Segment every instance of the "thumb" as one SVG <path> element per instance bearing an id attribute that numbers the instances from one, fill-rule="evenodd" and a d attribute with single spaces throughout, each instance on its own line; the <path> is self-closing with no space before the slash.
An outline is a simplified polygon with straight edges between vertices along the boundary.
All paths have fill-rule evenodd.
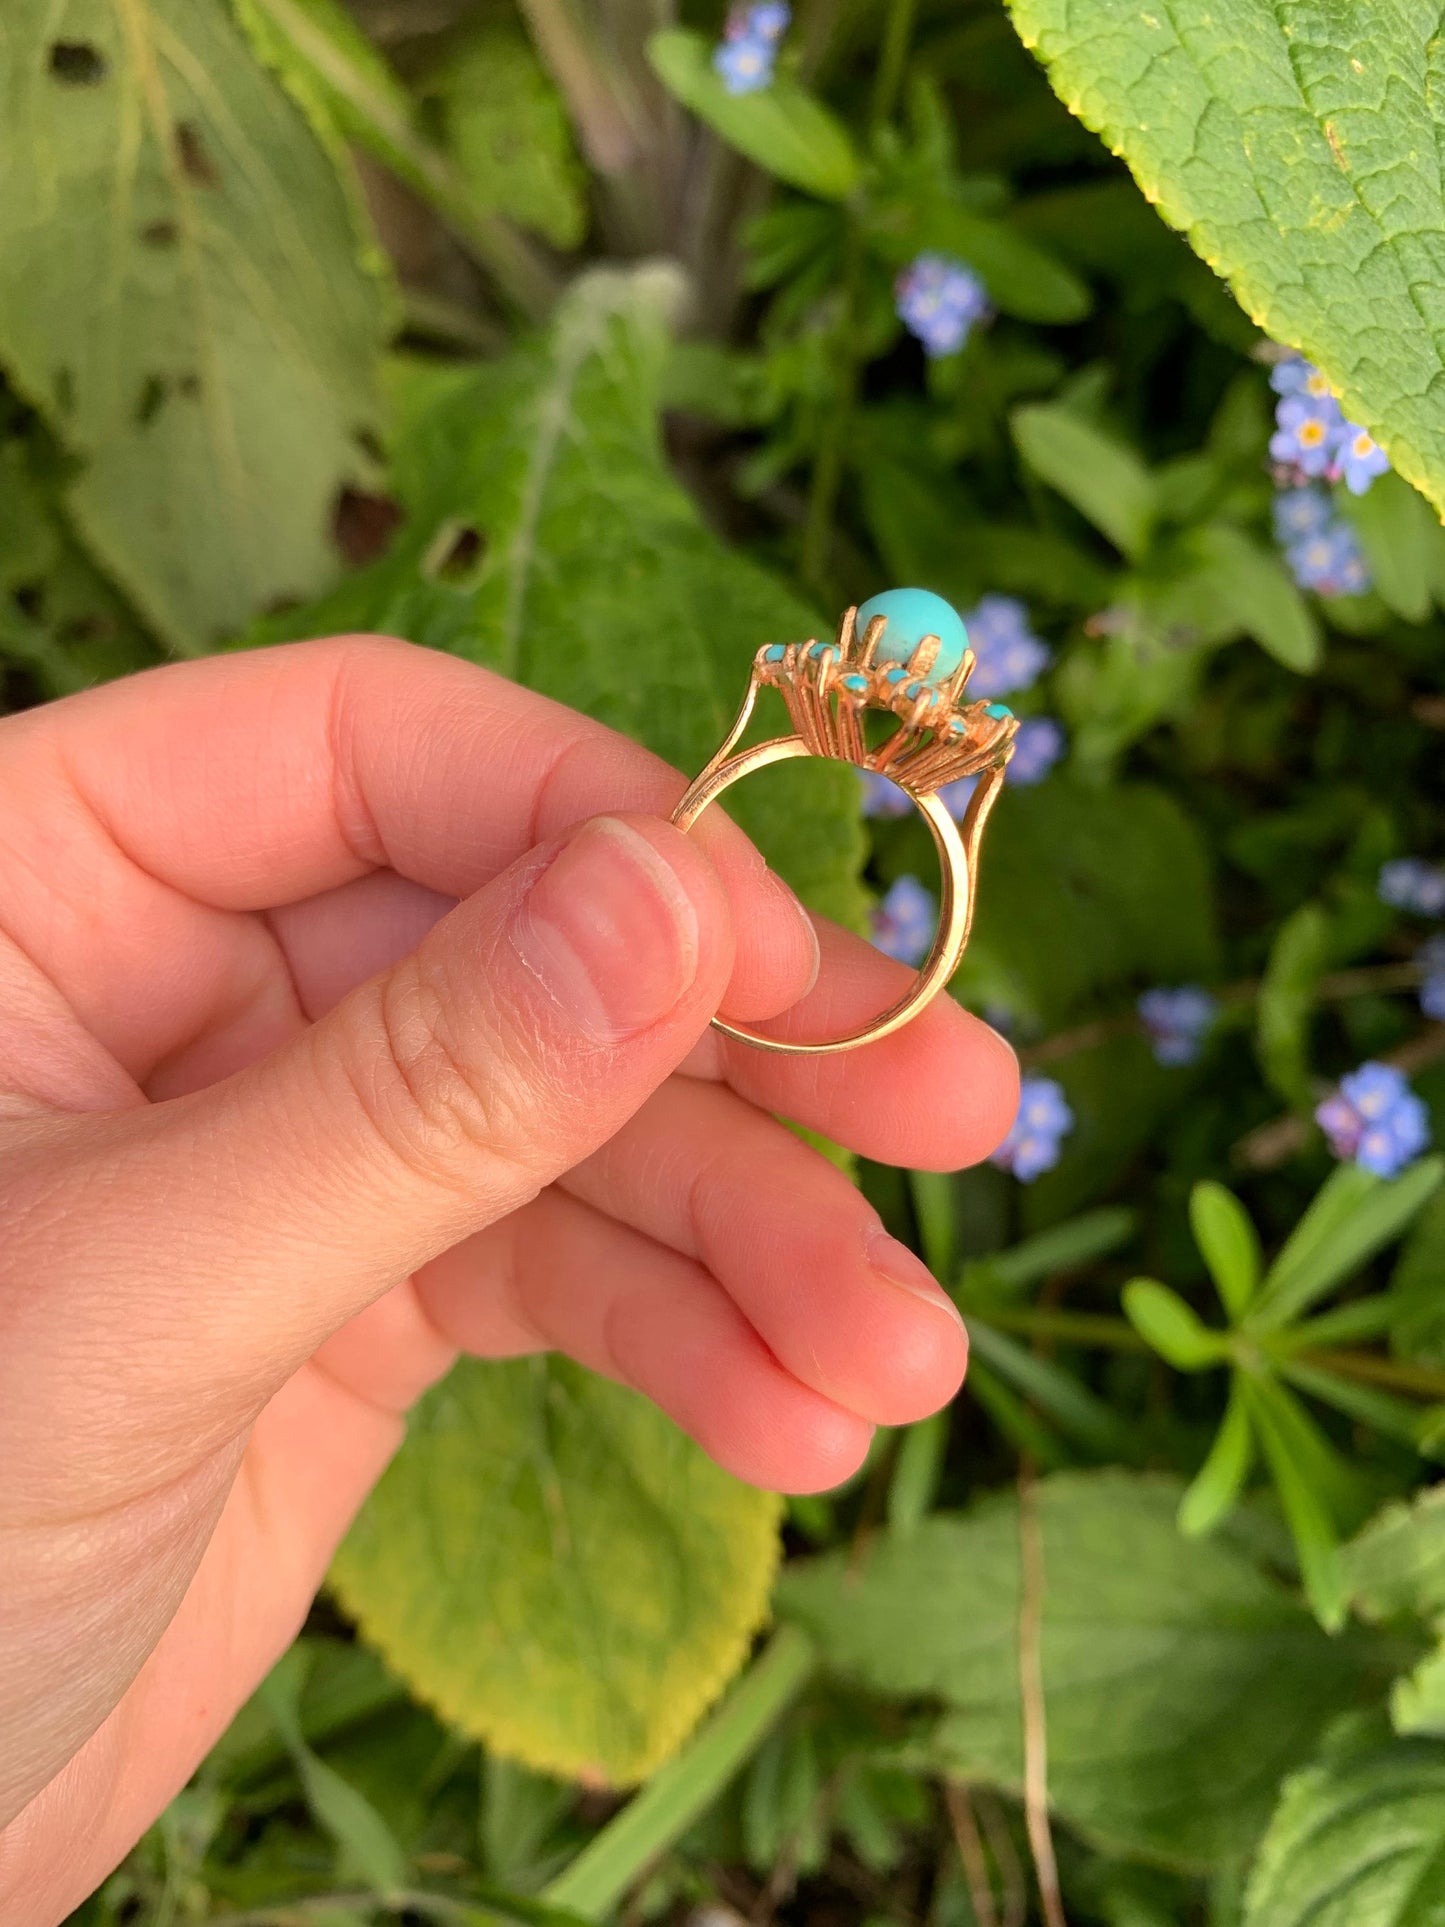
<path id="1" fill-rule="evenodd" d="M 531 853 L 443 919 L 410 956 L 358 989 L 290 1046 L 239 1075 L 186 1098 L 66 1127 L 82 1170 L 56 1174 L 53 1160 L 36 1181 L 52 1201 L 63 1185 L 74 1207 L 29 1214 L 45 1228 L 24 1260 L 47 1331 L 28 1351 L 62 1371 L 118 1352 L 100 1339 L 125 1326 L 125 1400 L 160 1398 L 172 1412 L 186 1382 L 220 1421 L 228 1387 L 245 1403 L 265 1396 L 329 1334 L 391 1285 L 452 1244 L 515 1208 L 606 1140 L 687 1055 L 722 998 L 732 966 L 732 921 L 722 882 L 699 848 L 671 825 L 645 817 L 605 817 L 584 825 L 564 842 Z M 33 1381 L 23 1399 L 45 1396 Z"/>

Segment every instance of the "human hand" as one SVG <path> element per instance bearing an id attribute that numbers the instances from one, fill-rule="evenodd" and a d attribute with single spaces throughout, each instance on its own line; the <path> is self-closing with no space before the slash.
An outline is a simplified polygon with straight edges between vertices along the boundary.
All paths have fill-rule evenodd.
<path id="1" fill-rule="evenodd" d="M 780 1058 L 730 1043 L 706 1027 L 713 1012 L 831 1035 L 894 1000 L 903 971 L 844 932 L 814 926 L 741 833 L 714 811 L 686 838 L 664 820 L 684 787 L 676 772 L 611 732 L 478 669 L 394 642 L 353 638 L 171 667 L 0 721 L 0 1916 L 12 1927 L 57 1921 L 104 1875 L 183 1782 L 299 1626 L 339 1538 L 400 1440 L 407 1407 L 465 1350 L 491 1358 L 555 1348 L 644 1392 L 740 1477 L 785 1490 L 825 1488 L 857 1468 L 874 1424 L 913 1421 L 950 1398 L 964 1374 L 966 1338 L 948 1301 L 845 1178 L 770 1115 L 780 1111 L 875 1159 L 945 1169 L 986 1155 L 1012 1121 L 1017 1076 L 1009 1047 L 947 999 L 867 1050 L 826 1058 Z"/>

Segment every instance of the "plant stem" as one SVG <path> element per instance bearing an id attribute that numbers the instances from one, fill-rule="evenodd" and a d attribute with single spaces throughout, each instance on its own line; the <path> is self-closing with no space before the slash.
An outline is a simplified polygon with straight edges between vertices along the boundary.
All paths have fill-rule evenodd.
<path id="1" fill-rule="evenodd" d="M 876 134 L 892 117 L 905 70 L 916 10 L 917 0 L 890 0 L 871 104 L 870 125 Z"/>
<path id="2" fill-rule="evenodd" d="M 543 1902 L 595 1920 L 611 1912 L 645 1869 L 674 1842 L 723 1789 L 814 1672 L 817 1662 L 812 1642 L 797 1628 L 783 1627 L 689 1746 L 664 1766 L 543 1893 Z"/>
<path id="3" fill-rule="evenodd" d="M 1096 1019 L 1020 1049 L 1020 1062 L 1029 1069 L 1124 1037 L 1143 1034 L 1145 1028 L 1136 1012 L 1130 1011 Z M 1321 978 L 1314 993 L 1319 1002 L 1345 1001 L 1356 996 L 1385 994 L 1417 988 L 1424 980 L 1425 969 L 1414 961 L 1341 970 Z M 1224 987 L 1215 993 L 1221 1007 L 1241 1007 L 1257 1001 L 1263 987 L 1260 979 L 1248 979 Z"/>
<path id="4" fill-rule="evenodd" d="M 850 214 L 840 295 L 837 347 L 837 384 L 821 430 L 810 486 L 800 553 L 799 572 L 805 584 L 828 601 L 830 589 L 829 574 L 836 506 L 846 466 L 847 447 L 859 385 L 860 367 L 855 345 L 863 264 L 862 240 L 856 218 Z"/>

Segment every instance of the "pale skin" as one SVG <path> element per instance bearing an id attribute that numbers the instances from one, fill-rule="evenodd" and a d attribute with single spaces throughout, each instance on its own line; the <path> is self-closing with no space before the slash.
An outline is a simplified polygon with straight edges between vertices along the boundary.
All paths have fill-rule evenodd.
<path id="1" fill-rule="evenodd" d="M 97 1885 L 186 1779 L 299 1627 L 339 1538 L 402 1438 L 406 1410 L 463 1352 L 499 1358 L 554 1348 L 641 1391 L 739 1477 L 783 1491 L 822 1490 L 857 1469 L 875 1426 L 920 1419 L 959 1389 L 967 1339 L 946 1297 L 843 1176 L 774 1119 L 785 1114 L 878 1161 L 949 1170 L 987 1155 L 1012 1122 L 1018 1079 L 1009 1046 L 945 997 L 896 1036 L 843 1056 L 786 1058 L 725 1041 L 707 1026 L 715 1011 L 806 1038 L 839 1033 L 897 998 L 907 974 L 851 935 L 814 923 L 720 811 L 685 837 L 666 821 L 685 780 L 624 738 L 474 667 L 380 638 L 347 638 L 166 668 L 0 721 L 0 1917 L 11 1927 L 51 1927 Z"/>

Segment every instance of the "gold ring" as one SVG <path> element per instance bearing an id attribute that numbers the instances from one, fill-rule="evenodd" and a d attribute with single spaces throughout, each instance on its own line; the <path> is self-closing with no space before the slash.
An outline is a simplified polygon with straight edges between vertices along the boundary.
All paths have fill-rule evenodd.
<path id="1" fill-rule="evenodd" d="M 714 1017 L 714 1026 L 732 1038 L 777 1053 L 814 1055 L 857 1048 L 900 1029 L 950 981 L 966 945 L 972 921 L 981 833 L 998 794 L 1018 725 L 1007 705 L 962 700 L 974 661 L 961 620 L 943 599 L 921 590 L 895 590 L 844 612 L 835 641 L 764 645 L 756 654 L 744 701 L 732 729 L 675 809 L 671 820 L 685 832 L 730 785 L 771 764 L 801 757 L 837 760 L 889 776 L 911 798 L 929 827 L 939 856 L 942 887 L 939 922 L 932 946 L 907 994 L 882 1013 L 842 1038 L 813 1042 L 785 1041 Z M 778 689 L 793 725 L 793 732 L 733 753 L 749 722 L 760 689 Z M 979 777 L 959 826 L 936 792 L 966 775 Z M 898 727 L 876 749 L 867 747 L 862 716 L 870 708 L 897 716 Z"/>

